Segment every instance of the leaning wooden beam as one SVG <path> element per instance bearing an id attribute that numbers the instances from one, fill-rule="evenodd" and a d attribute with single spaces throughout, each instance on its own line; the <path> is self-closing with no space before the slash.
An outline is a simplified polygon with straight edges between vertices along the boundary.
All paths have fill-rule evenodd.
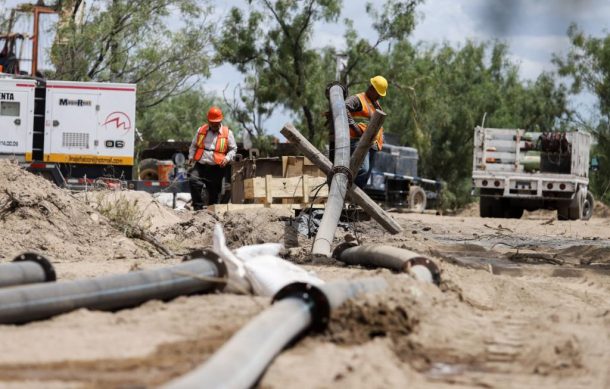
<path id="1" fill-rule="evenodd" d="M 400 225 L 388 214 L 382 209 L 361 189 L 356 186 L 351 186 L 348 191 L 351 200 L 360 206 L 368 214 L 390 233 L 395 234 L 402 232 Z M 291 123 L 286 123 L 281 132 L 288 140 L 296 145 L 299 149 L 308 159 L 322 170 L 326 174 L 330 173 L 333 166 L 330 160 L 308 141 Z"/>
<path id="2" fill-rule="evenodd" d="M 376 109 L 367 128 L 360 138 L 355 150 L 351 157 L 349 166 L 351 171 L 356 174 L 374 142 L 380 129 L 382 126 L 386 116 L 385 112 Z"/>
<path id="3" fill-rule="evenodd" d="M 330 87 L 329 94 L 330 105 L 334 124 L 335 144 L 334 163 L 333 174 L 329 184 L 330 186 L 326 207 L 312 247 L 312 255 L 319 256 L 330 257 L 332 244 L 344 204 L 349 184 L 349 172 L 350 150 L 349 127 L 344 97 L 345 90 L 343 86 L 337 84 Z"/>

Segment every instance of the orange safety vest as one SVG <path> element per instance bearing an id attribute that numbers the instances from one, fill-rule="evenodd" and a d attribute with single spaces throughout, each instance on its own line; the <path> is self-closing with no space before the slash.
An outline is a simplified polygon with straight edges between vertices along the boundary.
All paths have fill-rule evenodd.
<path id="1" fill-rule="evenodd" d="M 229 129 L 225 126 L 221 126 L 217 136 L 216 145 L 214 150 L 213 159 L 216 164 L 220 165 L 224 159 L 228 151 L 228 145 Z M 208 132 L 209 126 L 208 124 L 204 124 L 203 126 L 199 128 L 197 135 L 196 146 L 197 148 L 194 157 L 194 161 L 199 161 L 202 157 L 205 150 L 205 139 Z"/>
<path id="2" fill-rule="evenodd" d="M 376 110 L 374 105 L 364 92 L 357 95 L 361 103 L 362 107 L 361 111 L 350 113 L 356 122 L 362 133 L 358 134 L 350 127 L 350 138 L 360 138 L 361 134 L 365 131 L 368 126 L 369 121 L 373 114 Z M 381 150 L 383 145 L 383 126 L 379 131 L 375 140 L 378 150 Z"/>

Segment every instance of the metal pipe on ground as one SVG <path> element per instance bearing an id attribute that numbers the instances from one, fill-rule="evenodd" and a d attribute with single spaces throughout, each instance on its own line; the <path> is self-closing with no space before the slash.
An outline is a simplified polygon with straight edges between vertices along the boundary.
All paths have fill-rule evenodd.
<path id="1" fill-rule="evenodd" d="M 436 264 L 428 258 L 412 251 L 384 245 L 371 245 L 357 246 L 352 243 L 344 243 L 336 247 L 333 253 L 333 257 L 349 265 L 358 265 L 368 267 L 380 267 L 390 269 L 395 271 L 408 273 L 418 280 L 439 285 L 441 280 L 440 274 L 440 270 Z"/>
<path id="2" fill-rule="evenodd" d="M 345 102 L 346 89 L 339 83 L 329 85 L 328 92 L 334 127 L 335 143 L 334 162 L 334 166 L 331 171 L 332 177 L 329 183 L 330 187 L 324 213 L 313 243 L 312 251 L 312 255 L 317 256 L 330 257 L 332 243 L 344 204 L 348 188 L 351 174 L 349 170 L 350 150 L 349 127 Z"/>
<path id="3" fill-rule="evenodd" d="M 11 286 L 48 282 L 52 282 L 56 280 L 56 273 L 50 261 L 41 255 L 34 253 L 26 252 L 15 257 L 12 263 L 0 264 L 0 288 Z"/>
<path id="4" fill-rule="evenodd" d="M 189 260 L 177 265 L 160 269 L 137 271 L 126 274 L 47 284 L 20 286 L 0 290 L 0 324 L 19 324 L 47 318 L 81 308 L 96 310 L 115 310 L 132 307 L 152 299 L 169 300 L 182 295 L 208 292 L 224 288 L 226 281 L 226 266 L 215 254 L 205 251 L 199 251 L 186 256 Z"/>
<path id="5" fill-rule="evenodd" d="M 327 325 L 331 311 L 350 299 L 364 293 L 376 292 L 387 287 L 387 283 L 381 278 L 368 278 L 359 280 L 335 282 L 318 287 L 302 283 L 290 284 L 278 292 L 274 298 L 274 304 L 260 314 L 239 331 L 208 360 L 198 368 L 166 384 L 164 389 L 210 388 L 249 388 L 254 386 L 274 358 L 278 354 L 294 340 L 311 330 L 323 330 Z"/>
<path id="6" fill-rule="evenodd" d="M 359 187 L 352 185 L 348 190 L 348 195 L 352 201 L 359 205 L 369 215 L 391 234 L 397 234 L 403 231 L 401 226 Z M 306 139 L 291 123 L 286 123 L 281 132 L 290 142 L 295 144 L 303 154 L 326 174 L 330 173 L 333 167 L 331 161 Z"/>
<path id="7" fill-rule="evenodd" d="M 373 115 L 366 129 L 362 135 L 350 160 L 350 170 L 356 173 L 362 164 L 364 159 L 369 152 L 386 117 L 386 113 L 380 110 L 376 110 Z M 374 161 L 370 161 L 371 165 Z"/>

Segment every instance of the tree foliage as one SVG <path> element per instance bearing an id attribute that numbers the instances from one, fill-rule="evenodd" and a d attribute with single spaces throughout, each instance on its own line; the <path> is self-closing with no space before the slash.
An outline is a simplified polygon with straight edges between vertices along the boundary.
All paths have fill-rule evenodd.
<path id="1" fill-rule="evenodd" d="M 304 1 L 290 0 L 253 0 L 247 13 L 234 6 L 225 22 L 224 33 L 217 42 L 218 60 L 228 62 L 236 66 L 243 73 L 248 75 L 245 92 L 251 94 L 243 100 L 245 110 L 263 115 L 280 106 L 297 113 L 307 131 L 308 135 L 312 140 L 321 119 L 316 116 L 315 108 L 323 97 L 323 90 L 316 89 L 316 78 L 328 79 L 328 75 L 323 73 L 329 68 L 322 62 L 323 58 L 311 46 L 314 23 L 325 21 L 335 21 L 339 17 L 341 1 L 335 0 L 308 0 Z"/>
<path id="2" fill-rule="evenodd" d="M 225 113 L 225 118 L 222 122 L 228 126 L 234 133 L 237 136 L 239 132 L 239 126 L 231 116 L 226 114 L 227 108 L 225 104 L 216 96 L 207 94 L 202 91 L 197 89 L 193 89 L 181 94 L 177 96 L 170 97 L 154 107 L 140 113 L 138 117 L 138 129 L 144 139 L 151 140 L 166 140 L 170 139 L 181 140 L 188 140 L 192 139 L 197 129 L 207 121 L 206 117 L 208 109 L 213 105 L 221 107 Z"/>
<path id="3" fill-rule="evenodd" d="M 446 206 L 459 207 L 469 200 L 473 145 L 473 130 L 486 116 L 485 125 L 489 127 L 506 128 L 522 128 L 532 131 L 552 130 L 561 127 L 560 118 L 568 119 L 571 115 L 567 108 L 567 92 L 564 87 L 556 86 L 552 74 L 542 74 L 535 82 L 522 82 L 518 76 L 518 67 L 509 61 L 507 47 L 501 43 L 489 44 L 477 44 L 469 42 L 459 49 L 447 45 L 427 47 L 421 46 L 412 47 L 408 42 L 400 42 L 388 55 L 387 75 L 391 83 L 384 108 L 388 114 L 385 126 L 389 133 L 397 134 L 404 144 L 417 148 L 420 154 L 421 176 L 439 179 L 446 182 Z"/>
<path id="4" fill-rule="evenodd" d="M 598 99 L 595 109 L 597 113 L 594 118 L 579 118 L 580 125 L 591 130 L 596 139 L 596 144 L 593 149 L 593 154 L 597 156 L 599 161 L 599 171 L 593 174 L 591 178 L 591 186 L 594 193 L 598 198 L 606 202 L 610 202 L 610 71 L 610 34 L 600 37 L 586 36 L 575 24 L 568 29 L 568 34 L 571 44 L 571 49 L 565 57 L 555 56 L 554 61 L 559 69 L 560 75 L 565 76 L 571 83 L 571 93 L 576 94 L 587 92 L 592 94 Z"/>
<path id="5" fill-rule="evenodd" d="M 156 105 L 167 98 L 183 92 L 200 76 L 208 74 L 210 65 L 207 51 L 211 46 L 212 24 L 207 22 L 209 10 L 200 6 L 196 0 L 158 0 L 148 1 L 106 0 L 95 2 L 88 8 L 82 21 L 77 20 L 76 16 L 83 5 L 82 1 L 72 0 L 59 3 L 62 21 L 59 25 L 57 37 L 51 55 L 56 71 L 52 77 L 65 80 L 125 82 L 138 84 L 138 108 L 143 109 Z M 177 27 L 170 30 L 169 25 Z"/>

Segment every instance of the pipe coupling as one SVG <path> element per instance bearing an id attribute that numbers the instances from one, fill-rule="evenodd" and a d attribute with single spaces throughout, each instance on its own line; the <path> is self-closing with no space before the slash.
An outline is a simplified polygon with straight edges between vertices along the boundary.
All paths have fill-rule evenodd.
<path id="1" fill-rule="evenodd" d="M 439 267 L 431 260 L 427 258 L 423 257 L 416 257 L 408 260 L 405 265 L 405 271 L 410 273 L 412 268 L 416 266 L 422 266 L 428 269 L 432 277 L 432 280 L 435 285 L 439 286 L 441 282 L 441 272 Z"/>
<path id="2" fill-rule="evenodd" d="M 39 254 L 32 252 L 25 252 L 13 258 L 13 262 L 24 262 L 29 261 L 34 262 L 40 265 L 45 275 L 45 282 L 52 282 L 56 281 L 56 273 L 53 266 L 49 260 L 45 257 Z"/>
<path id="3" fill-rule="evenodd" d="M 340 82 L 338 81 L 334 81 L 328 84 L 327 84 L 325 92 L 326 98 L 330 100 L 330 91 L 332 87 L 337 86 L 341 87 L 343 94 L 343 98 L 346 99 L 348 95 L 348 92 L 347 87 Z"/>
<path id="4" fill-rule="evenodd" d="M 333 166 L 333 167 L 330 171 L 327 176 L 327 183 L 330 188 L 331 184 L 333 178 L 335 174 L 339 173 L 343 174 L 347 177 L 348 181 L 347 185 L 347 189 L 351 188 L 351 187 L 353 183 L 353 174 L 349 167 L 343 166 Z"/>
<path id="5" fill-rule="evenodd" d="M 311 284 L 302 282 L 296 282 L 285 286 L 276 293 L 273 298 L 272 303 L 288 298 L 295 298 L 304 301 L 309 307 L 311 315 L 311 325 L 303 332 L 305 333 L 311 330 L 318 332 L 324 331 L 327 327 L 330 319 L 331 307 L 329 299 L 321 289 Z"/>
<path id="6" fill-rule="evenodd" d="M 221 280 L 217 284 L 218 286 L 214 289 L 217 291 L 222 291 L 227 284 L 228 276 L 228 270 L 227 266 L 220 256 L 212 250 L 208 249 L 202 249 L 200 250 L 195 250 L 183 256 L 183 262 L 200 259 L 205 260 L 211 262 L 216 266 L 217 270 L 217 277 Z"/>

